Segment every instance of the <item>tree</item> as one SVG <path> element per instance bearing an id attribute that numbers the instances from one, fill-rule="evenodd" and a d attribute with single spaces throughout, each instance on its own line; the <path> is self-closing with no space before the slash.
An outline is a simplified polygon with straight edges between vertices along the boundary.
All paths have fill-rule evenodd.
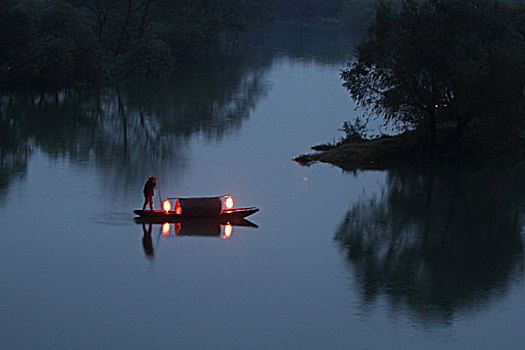
<path id="1" fill-rule="evenodd" d="M 505 126 L 504 131 L 522 120 L 523 101 L 522 91 L 525 80 L 525 36 L 517 7 L 497 0 L 426 0 L 420 1 L 404 0 L 399 6 L 385 0 L 378 4 L 374 20 L 363 42 L 356 49 L 356 60 L 342 72 L 343 84 L 361 107 L 421 132 L 424 149 L 431 151 L 436 139 L 436 124 L 453 123 L 455 127 L 455 144 L 460 151 L 465 128 L 476 120 L 479 125 L 499 124 Z"/>
<path id="2" fill-rule="evenodd" d="M 165 72 L 172 68 L 174 61 L 169 47 L 162 40 L 147 38 L 142 38 L 133 41 L 129 46 L 127 52 L 119 57 L 115 69 L 114 75 L 119 76 L 157 75 L 161 72 Z"/>
<path id="3" fill-rule="evenodd" d="M 4 83 L 10 83 L 24 77 L 24 75 L 29 45 L 33 34 L 31 17 L 28 14 L 16 0 L 6 0 L 0 2 L 0 41 L 2 45 L 0 52 L 0 80 Z"/>
<path id="4" fill-rule="evenodd" d="M 11 0 L 1 4 L 2 19 L 0 23 L 0 37 L 5 45 L 0 56 L 0 80 L 5 86 L 38 84 L 44 86 L 52 86 L 56 87 L 75 82 L 82 83 L 98 80 L 101 72 L 101 49 L 94 35 L 78 10 L 69 4 L 59 1 L 46 6 L 35 2 L 38 6 L 31 6 L 21 1 Z"/>
<path id="5" fill-rule="evenodd" d="M 56 1 L 50 7 L 36 10 L 33 14 L 33 24 L 35 32 L 32 36 L 28 53 L 31 68 L 36 80 L 43 85 L 59 86 L 73 82 L 84 82 L 97 80 L 101 71 L 101 49 L 95 36 L 88 27 L 79 11 L 68 3 Z"/>
<path id="6" fill-rule="evenodd" d="M 104 71 L 107 77 L 143 74 L 156 74 L 171 68 L 176 60 L 194 60 L 218 43 L 225 31 L 235 32 L 247 30 L 262 18 L 269 0 L 88 0 L 0 0 L 0 41 L 2 45 L 0 52 L 0 83 L 3 89 L 15 85 L 59 87 L 100 80 Z"/>

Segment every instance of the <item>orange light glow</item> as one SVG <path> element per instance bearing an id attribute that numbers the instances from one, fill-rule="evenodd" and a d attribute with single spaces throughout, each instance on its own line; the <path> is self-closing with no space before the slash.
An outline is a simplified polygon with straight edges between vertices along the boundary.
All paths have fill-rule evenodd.
<path id="1" fill-rule="evenodd" d="M 229 209 L 233 208 L 234 204 L 233 200 L 231 196 L 228 196 L 225 201 L 225 205 L 227 209 Z"/>
<path id="2" fill-rule="evenodd" d="M 164 235 L 167 236 L 169 235 L 170 229 L 170 224 L 167 222 L 163 224 L 162 230 Z"/>
<path id="3" fill-rule="evenodd" d="M 231 224 L 229 223 L 225 225 L 224 230 L 224 238 L 230 238 L 232 233 L 232 231 L 233 229 Z"/>
<path id="4" fill-rule="evenodd" d="M 175 212 L 177 215 L 181 215 L 182 214 L 182 210 L 179 200 L 177 199 L 175 203 Z"/>
<path id="5" fill-rule="evenodd" d="M 163 208 L 167 214 L 171 209 L 171 205 L 170 201 L 167 200 L 163 202 Z"/>
<path id="6" fill-rule="evenodd" d="M 176 224 L 175 222 L 175 234 L 178 235 L 179 235 L 182 227 L 181 223 L 177 222 Z"/>

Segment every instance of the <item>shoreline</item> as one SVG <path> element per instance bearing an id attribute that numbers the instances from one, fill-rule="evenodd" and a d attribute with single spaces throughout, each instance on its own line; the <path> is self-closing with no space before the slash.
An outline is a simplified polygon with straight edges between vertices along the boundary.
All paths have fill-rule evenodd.
<path id="1" fill-rule="evenodd" d="M 480 148 L 474 141 L 476 135 L 470 134 L 459 153 L 453 146 L 453 129 L 444 126 L 438 133 L 435 143 L 429 151 L 424 149 L 420 134 L 415 131 L 409 131 L 393 136 L 383 136 L 373 139 L 363 139 L 355 136 L 352 140 L 341 141 L 336 144 L 324 144 L 311 147 L 314 153 L 306 153 L 293 158 L 294 161 L 303 166 L 309 166 L 318 162 L 332 164 L 344 170 L 385 170 L 401 165 L 433 163 L 458 164 L 466 165 L 470 167 L 499 166 L 513 166 L 520 167 L 525 165 L 525 143 L 518 131 L 515 137 L 510 137 L 497 147 L 492 148 L 488 147 Z"/>

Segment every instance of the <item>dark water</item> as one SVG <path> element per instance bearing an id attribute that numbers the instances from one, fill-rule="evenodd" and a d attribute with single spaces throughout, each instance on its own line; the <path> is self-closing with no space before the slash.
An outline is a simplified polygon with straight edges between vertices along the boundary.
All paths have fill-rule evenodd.
<path id="1" fill-rule="evenodd" d="M 476 171 L 442 166 L 347 173 L 324 164 L 303 168 L 290 160 L 313 145 L 335 139 L 342 123 L 354 115 L 353 106 L 337 77 L 359 35 L 323 33 L 289 29 L 277 33 L 271 30 L 252 39 L 253 50 L 241 48 L 209 62 L 182 68 L 169 77 L 78 91 L 70 90 L 57 93 L 3 95 L 0 107 L 0 184 L 1 232 L 0 343 L 5 349 L 70 348 L 320 349 L 367 348 L 522 348 L 525 337 L 521 329 L 525 318 L 523 271 L 523 248 L 525 201 L 524 170 L 491 169 Z M 142 205 L 141 189 L 147 176 L 157 174 L 161 196 L 179 197 L 233 194 L 237 206 L 258 206 L 262 211 L 249 218 L 259 228 L 234 226 L 230 237 L 212 223 L 176 236 L 174 224 L 165 235 L 160 225 L 136 225 L 131 210 Z"/>

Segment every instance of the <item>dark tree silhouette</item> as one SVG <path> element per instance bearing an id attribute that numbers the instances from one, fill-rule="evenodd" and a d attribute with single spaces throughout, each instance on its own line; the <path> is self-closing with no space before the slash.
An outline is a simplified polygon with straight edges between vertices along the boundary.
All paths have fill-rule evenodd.
<path id="1" fill-rule="evenodd" d="M 428 0 L 420 1 L 404 0 L 399 4 L 388 1 L 380 2 L 376 9 L 375 18 L 364 40 L 357 48 L 357 59 L 342 72 L 343 84 L 360 106 L 380 115 L 387 120 L 394 120 L 407 127 L 414 128 L 422 133 L 422 141 L 428 150 L 434 145 L 437 125 L 453 124 L 455 131 L 454 141 L 459 151 L 461 148 L 465 130 L 470 125 L 489 130 L 492 136 L 505 134 L 523 124 L 525 68 L 525 44 L 523 11 L 519 6 L 496 0 Z"/>

